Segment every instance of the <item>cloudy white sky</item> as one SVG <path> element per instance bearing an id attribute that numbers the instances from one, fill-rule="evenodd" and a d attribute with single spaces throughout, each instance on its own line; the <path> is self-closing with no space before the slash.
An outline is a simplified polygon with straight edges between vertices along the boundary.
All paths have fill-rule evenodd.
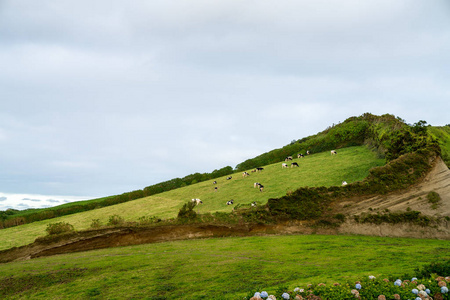
<path id="1" fill-rule="evenodd" d="M 198 172 L 209 172 L 228 165 L 234 167 L 244 160 L 323 130 L 330 125 L 367 112 L 378 114 L 391 113 L 413 123 L 422 119 L 435 126 L 450 124 L 450 0 L 335 0 L 237 1 L 230 0 L 116 1 L 66 1 L 0 0 L 0 209 L 38 207 L 60 204 L 69 201 L 123 193 L 166 180 Z"/>

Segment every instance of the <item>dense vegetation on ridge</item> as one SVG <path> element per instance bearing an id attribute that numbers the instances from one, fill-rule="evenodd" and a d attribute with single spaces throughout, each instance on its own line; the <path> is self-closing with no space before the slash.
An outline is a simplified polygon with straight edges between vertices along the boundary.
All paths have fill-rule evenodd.
<path id="1" fill-rule="evenodd" d="M 228 166 L 210 173 L 197 173 L 163 182 L 138 190 L 114 196 L 85 201 L 81 201 L 45 209 L 32 209 L 24 211 L 8 210 L 0 213 L 0 228 L 15 226 L 33 222 L 113 205 L 153 195 L 228 175 L 234 172 L 239 172 L 282 161 L 288 156 L 293 156 L 308 151 L 315 153 L 357 145 L 366 145 L 378 153 L 379 157 L 384 158 L 388 161 L 392 161 L 402 155 L 420 150 L 424 151 L 440 153 L 440 149 L 437 140 L 443 141 L 440 144 L 450 148 L 450 130 L 444 131 L 450 127 L 444 126 L 445 130 L 433 128 L 432 134 L 428 134 L 426 122 L 420 121 L 412 125 L 406 124 L 402 119 L 389 115 L 377 116 L 367 113 L 361 116 L 349 118 L 342 123 L 333 126 L 318 134 L 293 142 L 286 146 L 261 155 L 238 164 L 234 170 Z M 390 185 L 390 190 L 410 184 L 428 170 L 423 165 L 420 171 L 402 185 Z M 368 182 L 365 182 L 365 188 L 367 193 Z M 361 191 L 362 187 L 360 187 L 355 188 Z M 445 149 L 444 155 L 449 152 Z M 417 155 L 412 159 L 418 159 Z M 379 168 L 376 172 L 381 172 Z"/>

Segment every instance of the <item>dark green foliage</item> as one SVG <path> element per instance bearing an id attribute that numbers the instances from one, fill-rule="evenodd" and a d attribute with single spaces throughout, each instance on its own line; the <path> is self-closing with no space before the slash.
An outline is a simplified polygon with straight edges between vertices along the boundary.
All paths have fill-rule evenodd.
<path id="1" fill-rule="evenodd" d="M 415 269 L 415 275 L 417 278 L 421 278 L 425 279 L 429 278 L 434 274 L 446 276 L 450 273 L 450 259 L 448 259 L 441 261 L 432 263 Z"/>
<path id="2" fill-rule="evenodd" d="M 359 216 L 355 216 L 355 221 L 362 223 L 369 223 L 378 224 L 387 223 L 392 224 L 405 223 L 409 223 L 418 225 L 423 226 L 428 226 L 432 222 L 431 218 L 427 216 L 421 215 L 421 212 L 417 211 L 407 211 L 405 212 L 396 212 L 394 213 L 388 212 L 373 214 L 363 214 Z"/>
<path id="3" fill-rule="evenodd" d="M 339 213 L 335 215 L 334 214 L 334 218 L 339 221 L 341 222 L 345 222 L 346 218 L 347 217 L 343 214 L 341 213 Z"/>
<path id="4" fill-rule="evenodd" d="M 441 201 L 441 197 L 440 196 L 437 192 L 432 191 L 428 193 L 426 197 L 427 197 L 429 203 L 434 204 L 436 204 Z"/>
<path id="5" fill-rule="evenodd" d="M 57 223 L 48 224 L 46 230 L 46 231 L 49 235 L 53 235 L 58 234 L 65 233 L 69 232 L 74 231 L 74 227 L 70 224 L 65 222 L 59 222 Z"/>
<path id="6" fill-rule="evenodd" d="M 327 193 L 323 193 L 321 188 L 313 188 L 303 187 L 291 193 L 290 194 L 277 199 L 269 199 L 267 205 L 270 211 L 270 214 L 275 217 L 281 219 L 289 219 L 304 220 L 317 218 L 321 216 L 325 208 L 331 199 Z"/>
<path id="7" fill-rule="evenodd" d="M 197 214 L 194 210 L 196 203 L 192 201 L 185 203 L 181 209 L 179 211 L 177 218 L 182 221 L 192 220 L 196 218 Z"/>

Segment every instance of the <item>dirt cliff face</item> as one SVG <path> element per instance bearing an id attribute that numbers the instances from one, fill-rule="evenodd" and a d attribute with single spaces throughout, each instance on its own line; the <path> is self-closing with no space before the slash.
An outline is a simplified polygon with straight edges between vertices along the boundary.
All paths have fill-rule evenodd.
<path id="1" fill-rule="evenodd" d="M 439 156 L 435 161 L 432 169 L 421 182 L 405 190 L 399 191 L 394 193 L 365 198 L 349 199 L 340 203 L 340 209 L 350 215 L 358 215 L 365 212 L 382 211 L 386 209 L 392 212 L 399 211 L 413 210 L 418 211 L 427 216 L 440 217 L 450 216 L 450 171 L 441 158 Z M 427 194 L 434 191 L 440 195 L 441 200 L 435 209 L 428 201 Z"/>
<path id="2" fill-rule="evenodd" d="M 134 227 L 110 228 L 80 232 L 58 238 L 42 238 L 29 245 L 0 252 L 0 262 L 6 262 L 67 253 L 112 247 L 188 239 L 223 237 L 228 236 L 242 236 L 280 234 L 357 234 L 381 236 L 450 239 L 450 222 L 444 220 L 438 225 L 431 227 L 424 227 L 404 223 L 395 225 L 383 224 L 379 225 L 369 224 L 359 224 L 349 219 L 338 228 L 313 228 L 306 222 L 302 221 L 283 223 L 272 225 L 253 224 L 239 225 L 196 224 L 192 225 L 170 225 L 151 227 Z M 441 159 L 437 158 L 431 171 L 420 183 L 403 191 L 373 197 L 348 199 L 335 205 L 335 211 L 350 215 L 358 215 L 364 212 L 372 212 L 382 211 L 387 209 L 392 212 L 398 211 L 415 210 L 432 217 L 450 217 L 450 171 Z M 434 209 L 427 199 L 427 194 L 432 191 L 437 192 L 442 199 Z"/>

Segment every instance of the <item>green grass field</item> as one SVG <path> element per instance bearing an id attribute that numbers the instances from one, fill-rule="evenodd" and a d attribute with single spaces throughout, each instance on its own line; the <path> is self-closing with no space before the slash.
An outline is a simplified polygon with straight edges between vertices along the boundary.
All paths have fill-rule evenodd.
<path id="1" fill-rule="evenodd" d="M 1 264 L 0 283 L 0 298 L 5 299 L 231 299 L 240 299 L 251 291 L 276 291 L 277 287 L 285 286 L 292 290 L 297 286 L 305 288 L 308 283 L 343 283 L 372 275 L 381 278 L 392 276 L 397 277 L 407 273 L 412 275 L 415 268 L 447 258 L 450 251 L 449 241 L 352 236 L 294 235 L 292 236 L 276 236 L 208 239 L 170 242 L 99 250 L 61 255 L 5 264 Z"/>
<path id="2" fill-rule="evenodd" d="M 269 198 L 276 198 L 303 186 L 327 186 L 340 185 L 343 180 L 350 182 L 361 180 L 367 176 L 370 168 L 385 164 L 384 159 L 378 159 L 375 154 L 363 146 L 338 149 L 338 154 L 333 156 L 328 152 L 313 154 L 307 157 L 293 160 L 299 164 L 299 168 L 282 168 L 280 163 L 264 166 L 263 172 L 253 173 L 249 169 L 250 177 L 243 178 L 241 173 L 232 174 L 232 179 L 227 181 L 225 177 L 216 179 L 218 185 L 213 185 L 213 180 L 192 185 L 156 195 L 112 206 L 52 219 L 41 221 L 1 230 L 0 243 L 0 250 L 6 249 L 31 243 L 38 237 L 46 234 L 45 230 L 48 224 L 64 221 L 73 225 L 76 231 L 89 228 L 93 219 L 99 219 L 102 224 L 106 224 L 110 216 L 119 215 L 127 221 L 135 221 L 144 216 L 154 216 L 165 219 L 176 217 L 178 212 L 182 205 L 193 198 L 200 198 L 204 203 L 196 208 L 198 213 L 214 212 L 218 211 L 230 212 L 233 207 L 225 205 L 227 201 L 233 199 L 235 204 L 247 204 L 255 201 L 261 204 L 265 204 Z M 265 186 L 263 193 L 253 186 L 254 182 L 259 182 Z M 218 190 L 213 189 L 217 186 Z"/>

